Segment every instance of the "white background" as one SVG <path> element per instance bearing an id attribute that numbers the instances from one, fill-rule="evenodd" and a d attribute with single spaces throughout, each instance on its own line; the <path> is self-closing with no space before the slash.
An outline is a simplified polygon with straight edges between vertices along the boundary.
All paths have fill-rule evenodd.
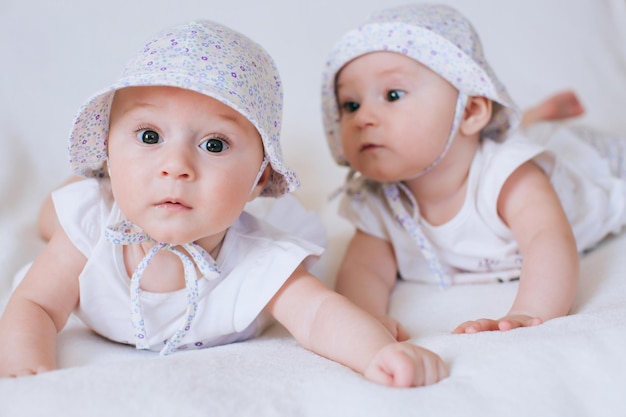
<path id="1" fill-rule="evenodd" d="M 311 208 L 322 209 L 329 193 L 343 181 L 344 171 L 335 166 L 326 147 L 321 124 L 319 85 L 326 54 L 339 36 L 365 19 L 371 11 L 405 3 L 397 0 L 262 0 L 221 1 L 211 0 L 109 0 L 100 2 L 85 0 L 0 0 L 0 141 L 10 144 L 0 156 L 0 187 L 12 187 L 26 175 L 8 166 L 34 170 L 38 188 L 47 192 L 69 175 L 66 153 L 66 140 L 75 113 L 84 100 L 117 78 L 128 59 L 154 34 L 167 26 L 198 18 L 207 18 L 221 22 L 251 37 L 265 47 L 276 60 L 282 75 L 285 91 L 283 147 L 287 161 L 299 174 L 303 185 L 297 195 Z M 576 88 L 589 110 L 585 120 L 617 133 L 626 132 L 626 65 L 625 0 L 447 0 L 470 18 L 482 38 L 487 58 L 519 104 L 525 106 L 558 89 Z"/>

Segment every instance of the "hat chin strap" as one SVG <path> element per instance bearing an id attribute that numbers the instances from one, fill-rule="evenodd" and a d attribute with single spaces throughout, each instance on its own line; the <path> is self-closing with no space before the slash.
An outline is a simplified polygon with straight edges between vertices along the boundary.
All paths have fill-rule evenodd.
<path id="1" fill-rule="evenodd" d="M 263 160 L 259 170 L 254 181 L 251 189 L 249 194 L 251 195 L 252 194 L 260 179 L 269 163 L 269 160 L 265 154 L 264 155 Z"/>
<path id="2" fill-rule="evenodd" d="M 178 256 L 183 265 L 184 270 L 185 286 L 187 294 L 187 307 L 178 329 L 171 337 L 164 342 L 164 347 L 160 350 L 160 355 L 169 355 L 178 349 L 193 323 L 198 307 L 199 300 L 198 281 L 195 266 L 199 269 L 203 277 L 209 280 L 219 277 L 220 272 L 214 259 L 199 245 L 195 243 L 187 243 L 180 245 L 186 250 L 186 254 L 177 248 L 178 245 L 162 242 L 157 242 L 131 222 L 126 219 L 105 229 L 105 238 L 111 243 L 121 245 L 133 245 L 152 241 L 154 245 L 138 265 L 132 275 L 129 286 L 131 320 L 134 331 L 135 345 L 137 349 L 151 349 L 150 340 L 146 327 L 141 304 L 143 291 L 139 285 L 144 272 L 157 252 L 161 250 L 169 251 Z"/>
<path id="3" fill-rule="evenodd" d="M 446 270 L 439 260 L 435 249 L 427 236 L 423 232 L 419 220 L 419 208 L 416 201 L 411 192 L 402 182 L 383 184 L 383 190 L 385 198 L 395 218 L 402 226 L 418 247 L 428 264 L 431 271 L 441 288 L 448 287 L 451 283 L 451 278 L 446 274 Z M 455 114 L 449 138 L 443 151 L 436 160 L 412 178 L 416 178 L 428 172 L 432 169 L 443 159 L 450 147 L 456 134 L 463 117 L 465 107 L 468 97 L 465 93 L 459 92 L 456 105 Z M 404 192 L 412 209 L 410 214 L 404 206 L 400 193 Z"/>

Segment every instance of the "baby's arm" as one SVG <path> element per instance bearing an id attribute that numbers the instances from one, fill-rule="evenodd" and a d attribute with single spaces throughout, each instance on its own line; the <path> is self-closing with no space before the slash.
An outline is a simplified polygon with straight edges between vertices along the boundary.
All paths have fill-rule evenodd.
<path id="1" fill-rule="evenodd" d="M 367 379 L 381 384 L 398 387 L 421 386 L 435 383 L 447 376 L 446 366 L 436 354 L 420 347 L 404 342 L 398 342 L 381 323 L 340 295 L 328 289 L 317 279 L 300 266 L 292 275 L 270 302 L 267 308 L 272 315 L 291 332 L 301 345 L 325 357 L 343 364 L 364 375 Z"/>
<path id="2" fill-rule="evenodd" d="M 40 235 L 45 241 L 49 241 L 54 234 L 59 225 L 59 224 L 51 194 L 49 194 L 43 202 L 38 215 L 38 230 Z M 61 186 L 61 187 L 80 180 L 84 180 L 86 178 L 79 176 L 72 176 L 65 181 Z"/>
<path id="3" fill-rule="evenodd" d="M 399 341 L 406 341 L 409 337 L 398 321 L 387 315 L 390 295 L 396 283 L 397 269 L 396 261 L 392 246 L 389 242 L 357 230 L 348 246 L 337 276 L 336 291 L 345 296 L 358 306 L 379 320 L 392 334 Z"/>
<path id="4" fill-rule="evenodd" d="M 537 325 L 548 320 L 569 314 L 577 288 L 579 273 L 579 261 L 575 238 L 557 195 L 545 173 L 532 162 L 527 162 L 515 171 L 505 183 L 498 201 L 498 211 L 502 219 L 510 228 L 518 243 L 523 259 L 522 269 L 518 293 L 510 310 L 506 316 L 497 320 L 483 319 L 464 323 L 455 329 L 454 333 L 471 333 L 487 330 L 507 330 L 518 327 Z"/>
<path id="5" fill-rule="evenodd" d="M 21 283 L 12 295 L 0 320 L 0 377 L 30 375 L 56 368 L 56 346 L 57 334 L 64 326 L 69 316 L 77 304 L 79 298 L 78 277 L 86 261 L 85 257 L 73 245 L 63 230 L 59 229 L 33 264 Z"/>

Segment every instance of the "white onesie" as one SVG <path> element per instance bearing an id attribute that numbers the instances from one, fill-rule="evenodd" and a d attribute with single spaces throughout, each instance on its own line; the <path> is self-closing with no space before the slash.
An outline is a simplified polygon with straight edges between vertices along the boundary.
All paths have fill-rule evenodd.
<path id="1" fill-rule="evenodd" d="M 199 301 L 195 319 L 177 349 L 208 347 L 248 339 L 260 333 L 270 320 L 262 313 L 266 305 L 300 263 L 310 256 L 318 256 L 324 251 L 320 245 L 280 230 L 246 212 L 228 229 L 216 262 L 221 275 L 213 280 L 199 279 Z M 107 226 L 120 222 L 123 218 L 117 204 L 106 200 L 97 180 L 87 179 L 69 185 L 53 193 L 53 199 L 60 223 L 71 240 L 88 260 L 80 276 L 80 302 L 75 314 L 88 326 L 102 336 L 121 343 L 134 344 L 134 332 L 130 317 L 129 275 L 125 271 L 122 246 L 111 243 L 103 235 Z M 177 291 L 165 293 L 142 291 L 140 299 L 150 350 L 162 350 L 164 342 L 180 328 L 187 307 L 185 288 Z M 309 215 L 302 207 L 293 207 L 293 217 Z M 287 199 L 281 198 L 276 203 L 292 205 L 299 204 L 295 198 Z"/>
<path id="2" fill-rule="evenodd" d="M 611 174 L 608 162 L 599 155 L 595 148 L 579 138 L 574 130 L 554 124 L 539 125 L 531 132 L 532 140 L 520 134 L 511 136 L 501 143 L 487 139 L 482 141 L 470 168 L 467 192 L 463 206 L 453 219 L 435 227 L 420 217 L 416 208 L 415 215 L 424 234 L 431 242 L 446 273 L 454 283 L 504 281 L 519 278 L 522 259 L 515 238 L 497 214 L 497 200 L 504 183 L 511 173 L 526 161 L 533 160 L 549 175 L 573 228 L 579 250 L 583 251 L 592 247 L 609 234 L 619 232 L 626 221 L 626 181 Z M 416 243 L 392 214 L 380 187 L 360 187 L 358 192 L 347 193 L 341 202 L 340 214 L 353 223 L 357 229 L 390 242 L 394 249 L 400 277 L 407 280 L 437 283 Z"/>

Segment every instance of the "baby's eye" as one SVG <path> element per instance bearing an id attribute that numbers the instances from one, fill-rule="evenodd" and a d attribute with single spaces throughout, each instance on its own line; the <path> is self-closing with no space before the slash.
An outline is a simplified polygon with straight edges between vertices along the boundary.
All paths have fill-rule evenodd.
<path id="1" fill-rule="evenodd" d="M 391 90 L 387 92 L 387 100 L 391 102 L 398 100 L 403 97 L 406 93 L 406 92 L 399 90 Z"/>
<path id="2" fill-rule="evenodd" d="M 209 138 L 201 143 L 200 147 L 212 153 L 219 153 L 224 151 L 229 148 L 228 144 L 223 140 L 218 138 Z"/>
<path id="3" fill-rule="evenodd" d="M 160 142 L 160 137 L 158 133 L 152 130 L 146 129 L 138 132 L 137 135 L 138 139 L 143 143 L 148 144 L 155 144 Z"/>
<path id="4" fill-rule="evenodd" d="M 341 106 L 342 110 L 348 113 L 352 113 L 358 110 L 360 106 L 360 104 L 356 102 L 352 102 L 350 101 L 348 102 L 344 102 Z"/>

